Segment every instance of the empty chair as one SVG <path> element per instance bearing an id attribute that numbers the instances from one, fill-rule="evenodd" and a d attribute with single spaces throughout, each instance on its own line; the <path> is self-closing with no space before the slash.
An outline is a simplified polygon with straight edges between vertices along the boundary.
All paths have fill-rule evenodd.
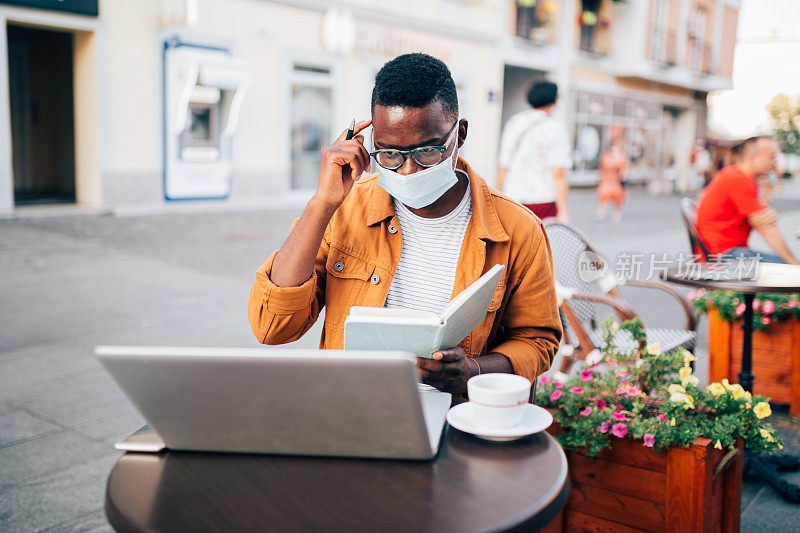
<path id="1" fill-rule="evenodd" d="M 553 219 L 547 219 L 544 223 L 550 241 L 553 257 L 555 277 L 563 293 L 568 291 L 569 297 L 563 299 L 560 308 L 569 333 L 579 345 L 571 357 L 565 357 L 561 367 L 561 372 L 567 372 L 576 359 L 584 359 L 593 349 L 601 347 L 603 341 L 601 323 L 605 317 L 598 316 L 598 305 L 605 304 L 612 308 L 621 322 L 639 315 L 623 297 L 618 288 L 619 283 L 611 271 L 608 263 L 576 228 Z M 684 329 L 646 327 L 647 342 L 658 343 L 665 352 L 681 346 L 693 351 L 697 335 L 697 319 L 688 302 L 675 288 L 661 281 L 628 280 L 625 285 L 651 288 L 664 291 L 674 298 L 685 314 L 686 324 Z M 637 346 L 629 335 L 618 335 L 614 342 L 622 349 L 631 350 Z"/>

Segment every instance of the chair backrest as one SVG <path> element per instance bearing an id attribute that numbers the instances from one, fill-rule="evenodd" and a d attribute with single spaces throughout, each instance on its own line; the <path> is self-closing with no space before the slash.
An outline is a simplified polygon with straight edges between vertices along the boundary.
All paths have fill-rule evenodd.
<path id="1" fill-rule="evenodd" d="M 599 255 L 580 231 L 570 225 L 560 222 L 556 219 L 547 219 L 544 224 L 550 243 L 552 252 L 555 278 L 559 284 L 581 293 L 603 295 L 616 285 L 616 281 L 610 269 L 610 265 L 603 257 Z M 570 301 L 570 305 L 580 321 L 590 323 L 594 327 L 597 323 L 597 304 L 580 299 Z"/>
<path id="2" fill-rule="evenodd" d="M 700 237 L 696 227 L 696 205 L 694 201 L 689 198 L 682 198 L 680 205 L 681 216 L 687 230 L 688 235 L 693 254 L 699 254 L 703 260 L 711 260 L 710 253 Z"/>

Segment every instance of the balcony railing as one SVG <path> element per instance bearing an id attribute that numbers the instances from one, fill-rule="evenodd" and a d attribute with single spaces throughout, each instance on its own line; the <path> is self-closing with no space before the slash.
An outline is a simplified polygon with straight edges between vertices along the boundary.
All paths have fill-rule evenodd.
<path id="1" fill-rule="evenodd" d="M 712 74 L 716 72 L 716 68 L 713 59 L 713 49 L 710 41 L 700 39 L 690 38 L 689 42 L 690 58 L 689 65 L 692 70 L 705 74 Z"/>

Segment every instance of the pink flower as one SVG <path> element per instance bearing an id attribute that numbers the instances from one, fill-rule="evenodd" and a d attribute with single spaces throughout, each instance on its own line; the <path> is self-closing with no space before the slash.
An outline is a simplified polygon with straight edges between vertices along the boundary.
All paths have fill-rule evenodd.
<path id="1" fill-rule="evenodd" d="M 614 412 L 616 413 L 622 411 L 623 408 L 621 404 L 619 404 L 615 407 Z"/>
<path id="2" fill-rule="evenodd" d="M 765 300 L 762 306 L 762 313 L 767 315 L 772 313 L 773 311 L 774 313 L 775 307 L 774 302 L 771 300 Z"/>
<path id="3" fill-rule="evenodd" d="M 587 368 L 585 368 L 580 371 L 580 379 L 583 383 L 584 382 L 592 381 L 593 377 L 593 373 L 591 369 Z"/>
<path id="4" fill-rule="evenodd" d="M 644 446 L 652 448 L 654 445 L 654 435 L 649 433 L 646 433 L 643 437 L 644 442 Z"/>
<path id="5" fill-rule="evenodd" d="M 746 307 L 744 303 L 741 303 L 736 306 L 735 311 L 735 315 L 738 316 L 742 316 L 744 312 Z"/>
<path id="6" fill-rule="evenodd" d="M 624 421 L 627 419 L 626 415 L 621 412 L 614 412 L 613 414 L 612 412 L 612 417 L 615 421 L 620 422 Z"/>
<path id="7" fill-rule="evenodd" d="M 616 393 L 622 395 L 627 394 L 628 390 L 630 386 L 630 383 L 624 382 L 616 389 Z"/>
<path id="8" fill-rule="evenodd" d="M 625 424 L 620 422 L 621 423 L 614 424 L 611 429 L 611 434 L 619 438 L 623 438 L 627 433 L 628 429 Z"/>
<path id="9" fill-rule="evenodd" d="M 563 387 L 563 383 L 558 381 L 556 381 L 554 380 L 553 382 L 556 389 L 562 389 Z"/>
<path id="10" fill-rule="evenodd" d="M 581 411 L 580 412 L 579 414 L 583 416 L 588 416 L 590 415 L 592 411 L 592 407 L 591 406 L 587 406 L 586 408 Z"/>
<path id="11" fill-rule="evenodd" d="M 623 370 L 615 371 L 615 373 L 617 377 L 623 377 L 628 375 L 629 373 L 630 372 L 627 369 Z"/>
<path id="12" fill-rule="evenodd" d="M 599 431 L 602 433 L 607 433 L 611 425 L 610 422 L 605 421 L 600 424 Z"/>
<path id="13" fill-rule="evenodd" d="M 669 419 L 663 414 L 659 414 L 655 416 L 658 419 L 666 422 Z"/>
<path id="14" fill-rule="evenodd" d="M 555 389 L 550 396 L 550 402 L 554 402 L 560 398 L 562 394 L 563 394 L 561 390 Z"/>
<path id="15" fill-rule="evenodd" d="M 752 307 L 754 311 L 757 311 L 759 309 L 761 302 L 759 298 L 755 298 L 753 301 Z"/>
<path id="16" fill-rule="evenodd" d="M 761 318 L 761 323 L 765 325 L 766 325 L 770 324 L 771 320 L 769 317 L 764 316 L 764 317 Z"/>
<path id="17" fill-rule="evenodd" d="M 634 397 L 638 396 L 639 391 L 637 387 L 635 387 L 633 386 L 629 388 L 627 393 L 629 397 Z"/>
<path id="18" fill-rule="evenodd" d="M 607 405 L 605 401 L 601 399 L 599 400 L 597 400 L 596 406 L 598 410 L 600 410 L 604 409 Z"/>
<path id="19" fill-rule="evenodd" d="M 542 385 L 546 385 L 550 383 L 552 381 L 550 377 L 546 375 L 543 375 L 539 377 L 539 383 Z"/>
<path id="20" fill-rule="evenodd" d="M 584 389 L 582 387 L 578 386 L 575 386 L 571 388 L 568 391 L 574 394 L 582 394 L 584 393 Z"/>
<path id="21" fill-rule="evenodd" d="M 586 399 L 586 401 L 590 402 L 594 402 L 596 399 L 595 397 L 587 396 Z"/>
<path id="22" fill-rule="evenodd" d="M 789 301 L 787 305 L 787 308 L 794 308 L 798 306 L 798 301 L 797 299 L 793 299 Z"/>

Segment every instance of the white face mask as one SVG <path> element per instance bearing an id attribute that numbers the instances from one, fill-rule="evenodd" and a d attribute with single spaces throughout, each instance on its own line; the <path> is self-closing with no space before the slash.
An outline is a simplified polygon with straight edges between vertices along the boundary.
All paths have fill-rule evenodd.
<path id="1" fill-rule="evenodd" d="M 393 197 L 410 208 L 418 209 L 431 205 L 453 186 L 458 182 L 454 163 L 457 146 L 449 157 L 433 167 L 429 167 L 409 175 L 402 175 L 392 170 L 387 169 L 376 163 L 379 176 L 378 184 Z"/>

